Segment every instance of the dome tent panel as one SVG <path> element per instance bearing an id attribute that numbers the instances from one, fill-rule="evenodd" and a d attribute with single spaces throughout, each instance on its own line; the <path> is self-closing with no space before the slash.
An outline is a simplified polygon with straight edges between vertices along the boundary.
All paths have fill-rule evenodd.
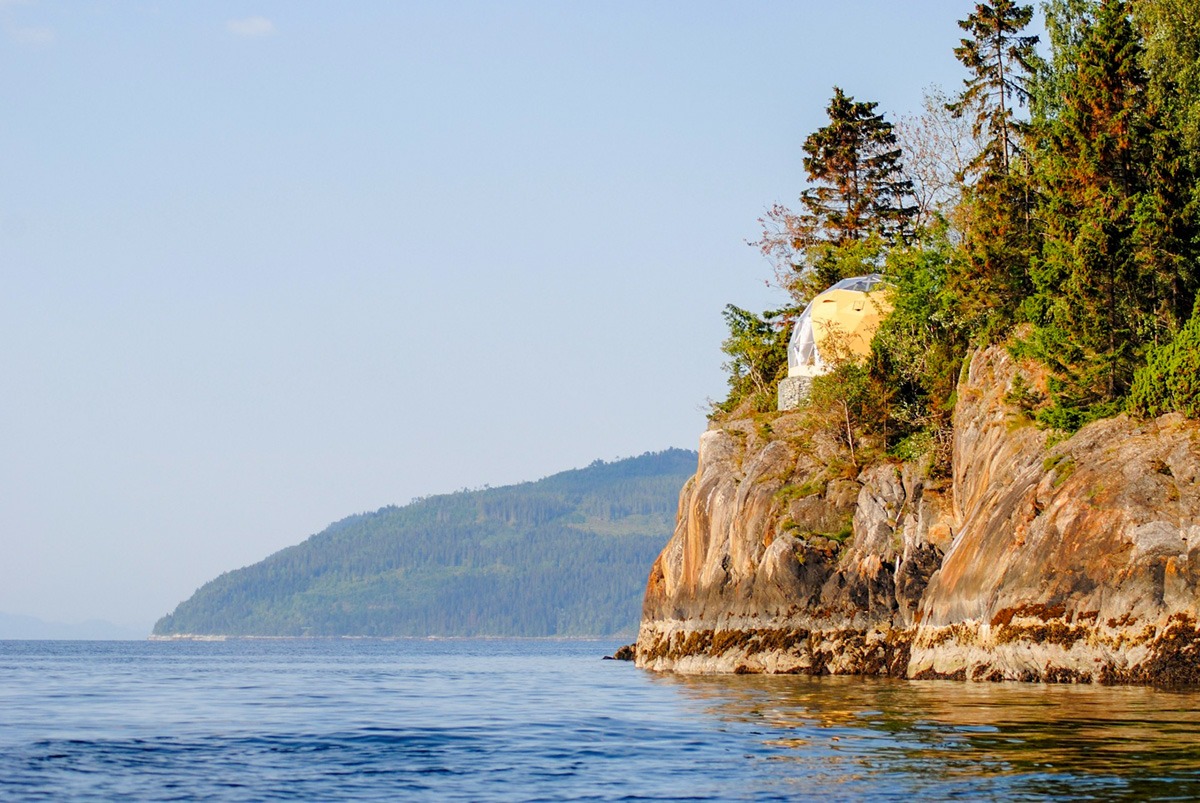
<path id="1" fill-rule="evenodd" d="M 853 357 L 862 358 L 869 354 L 871 341 L 881 321 L 892 309 L 884 291 L 885 287 L 879 273 L 842 279 L 812 299 L 796 322 L 788 349 L 789 377 L 812 377 L 828 372 L 838 349 L 843 350 Z"/>

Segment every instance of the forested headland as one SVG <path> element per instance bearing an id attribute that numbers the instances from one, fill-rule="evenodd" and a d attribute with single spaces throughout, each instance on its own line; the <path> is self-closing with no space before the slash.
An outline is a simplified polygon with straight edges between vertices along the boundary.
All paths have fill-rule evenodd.
<path id="1" fill-rule="evenodd" d="M 998 0 L 978 4 L 963 20 L 955 54 L 964 69 L 961 87 L 928 89 L 924 110 L 889 121 L 873 104 L 836 87 L 827 107 L 828 123 L 803 141 L 806 186 L 795 205 L 775 205 L 763 218 L 758 246 L 774 266 L 776 284 L 787 293 L 780 309 L 760 314 L 727 306 L 729 395 L 713 409 L 714 420 L 771 413 L 779 380 L 787 374 L 786 347 L 791 322 L 816 293 L 845 277 L 879 272 L 889 284 L 894 311 L 879 328 L 868 362 L 844 360 L 812 386 L 812 418 L 844 441 L 851 459 L 930 457 L 933 472 L 946 469 L 956 390 L 966 355 L 974 348 L 1003 344 L 1018 360 L 1037 361 L 1037 381 L 1018 378 L 1009 396 L 1031 423 L 1065 437 L 1092 421 L 1120 414 L 1155 416 L 1171 411 L 1200 417 L 1200 5 L 1189 0 L 1050 0 L 1042 4 L 1048 42 L 1030 33 L 1034 7 Z"/>
<path id="2" fill-rule="evenodd" d="M 307 636 L 605 636 L 635 632 L 648 568 L 673 530 L 680 489 L 696 468 L 696 452 L 672 449 L 613 462 L 597 461 L 590 466 L 518 485 L 435 496 L 342 519 L 300 544 L 285 549 L 256 564 L 223 574 L 206 584 L 154 626 L 154 635 Z"/>
<path id="3" fill-rule="evenodd" d="M 827 123 L 803 139 L 805 185 L 797 204 L 770 208 L 756 244 L 773 264 L 783 308 L 762 313 L 727 307 L 729 396 L 713 406 L 695 479 L 685 487 L 679 526 L 651 570 L 634 658 L 642 668 L 688 673 L 789 673 L 1057 683 L 1200 684 L 1200 363 L 1200 4 L 1193 0 L 1050 0 L 1043 4 L 1046 42 L 1038 41 L 1032 6 L 996 0 L 965 5 L 955 55 L 964 69 L 961 87 L 929 90 L 923 112 L 892 120 L 844 87 L 833 88 Z M 827 294 L 840 279 L 879 274 Z"/>

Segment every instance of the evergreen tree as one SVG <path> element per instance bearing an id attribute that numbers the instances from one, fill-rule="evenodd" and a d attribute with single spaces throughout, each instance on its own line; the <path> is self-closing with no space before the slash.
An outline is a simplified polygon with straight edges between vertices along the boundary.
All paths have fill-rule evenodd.
<path id="1" fill-rule="evenodd" d="M 994 4 L 978 3 L 974 13 L 958 24 L 968 34 L 954 51 L 955 56 L 971 73 L 959 98 L 950 108 L 957 114 L 973 113 L 975 137 L 984 137 L 985 145 L 972 167 L 997 175 L 1008 175 L 1014 158 L 1019 151 L 1021 126 L 1015 118 L 1014 108 L 1028 102 L 1031 77 L 1039 64 L 1035 49 L 1039 37 L 1019 35 L 1032 19 L 1032 6 L 1017 6 L 1012 0 L 994 0 Z"/>
<path id="2" fill-rule="evenodd" d="M 960 320 L 974 338 L 987 342 L 999 341 L 1019 318 L 1022 303 L 1032 290 L 1028 266 L 1039 246 L 1040 228 L 1034 214 L 1038 188 L 1028 168 L 1023 165 L 1009 174 L 982 178 L 965 191 L 962 214 L 964 258 L 956 262 L 948 279 L 951 294 L 955 298 Z"/>
<path id="3" fill-rule="evenodd" d="M 1014 321 L 1021 301 L 1030 291 L 1028 267 L 1038 236 L 1032 212 L 1036 194 L 1027 163 L 1020 158 L 1027 127 L 1015 117 L 1015 108 L 1029 101 L 1031 80 L 1040 63 L 1034 49 L 1039 37 L 1020 35 L 1032 18 L 1032 7 L 1015 5 L 1011 0 L 995 0 L 994 4 L 978 3 L 973 14 L 958 23 L 969 34 L 953 52 L 970 73 L 962 93 L 948 108 L 957 115 L 971 115 L 974 135 L 982 141 L 982 148 L 968 169 L 977 178 L 966 194 L 965 242 L 967 258 L 949 278 L 951 289 L 959 301 L 961 315 L 970 328 L 994 339 Z"/>
<path id="4" fill-rule="evenodd" d="M 1045 242 L 1035 273 L 1036 292 L 1031 307 L 1040 324 L 1034 339 L 1039 352 L 1059 373 L 1053 424 L 1068 429 L 1115 410 L 1119 399 L 1126 391 L 1146 342 L 1153 340 L 1162 322 L 1159 314 L 1169 260 L 1144 245 L 1168 239 L 1166 208 L 1153 178 L 1153 110 L 1146 107 L 1147 76 L 1141 65 L 1141 45 L 1132 25 L 1126 0 L 1104 0 L 1098 7 L 1079 46 L 1076 68 L 1063 76 L 1058 117 L 1047 124 L 1045 149 L 1038 164 L 1046 192 L 1040 216 L 1045 222 Z"/>
<path id="5" fill-rule="evenodd" d="M 876 109 L 877 103 L 856 101 L 837 87 L 827 109 L 829 123 L 808 137 L 802 147 L 806 155 L 803 162 L 811 186 L 802 193 L 801 200 L 810 223 L 826 241 L 839 246 L 864 239 L 874 232 L 893 239 L 907 233 L 909 222 L 916 210 L 909 202 L 912 195 L 912 183 L 903 176 L 900 150 L 891 124 Z"/>
<path id="6" fill-rule="evenodd" d="M 1061 100 L 1064 84 L 1077 68 L 1080 48 L 1093 18 L 1099 0 L 1044 0 L 1043 7 L 1051 54 L 1049 59 L 1040 62 L 1032 84 L 1030 102 L 1036 127 L 1041 123 L 1055 119 L 1061 111 Z"/>
<path id="7" fill-rule="evenodd" d="M 930 472 L 945 477 L 950 469 L 954 399 L 962 361 L 968 347 L 967 333 L 957 314 L 955 297 L 949 292 L 947 277 L 963 257 L 962 249 L 951 240 L 948 225 L 944 222 L 922 231 L 917 247 L 890 251 L 884 273 L 891 289 L 892 312 L 884 319 L 873 341 L 870 370 L 877 391 L 875 397 L 882 402 L 883 433 L 889 451 L 907 460 L 925 452 L 931 455 Z"/>
<path id="8" fill-rule="evenodd" d="M 1156 215 L 1165 240 L 1140 244 L 1149 257 L 1165 258 L 1157 267 L 1163 304 L 1176 324 L 1187 320 L 1200 282 L 1200 5 L 1192 0 L 1142 0 L 1133 6 L 1134 17 L 1145 44 L 1144 59 L 1148 75 L 1148 105 L 1158 113 L 1160 125 L 1154 133 L 1152 163 L 1154 202 L 1148 209 L 1145 216 Z"/>
<path id="9" fill-rule="evenodd" d="M 888 244 L 905 241 L 911 234 L 911 222 L 917 210 L 912 198 L 912 183 L 904 176 L 900 150 L 892 125 L 876 110 L 877 102 L 858 102 L 836 87 L 827 109 L 829 123 L 809 136 L 804 143 L 804 165 L 810 186 L 801 195 L 802 212 L 796 213 L 777 205 L 763 221 L 764 235 L 757 245 L 775 262 L 778 281 L 801 303 L 843 277 L 876 269 Z"/>
<path id="10" fill-rule="evenodd" d="M 1129 408 L 1135 415 L 1154 416 L 1173 411 L 1181 412 L 1192 418 L 1200 418 L 1200 304 L 1187 323 L 1172 340 L 1151 349 L 1146 365 L 1139 369 L 1135 375 L 1129 399 Z"/>
<path id="11" fill-rule="evenodd" d="M 767 311 L 761 317 L 729 303 L 722 312 L 731 333 L 722 344 L 721 349 L 730 359 L 721 366 L 728 372 L 729 393 L 725 401 L 714 404 L 714 412 L 732 413 L 747 399 L 755 411 L 763 412 L 774 408 L 776 403 L 775 393 L 780 380 L 787 373 L 787 346 L 790 329 L 778 311 Z"/>
<path id="12" fill-rule="evenodd" d="M 1191 170 L 1196 172 L 1200 158 L 1200 4 L 1192 0 L 1141 0 L 1132 8 L 1145 44 L 1145 59 L 1150 75 L 1150 92 L 1154 102 L 1162 107 L 1176 138 L 1188 155 Z"/>

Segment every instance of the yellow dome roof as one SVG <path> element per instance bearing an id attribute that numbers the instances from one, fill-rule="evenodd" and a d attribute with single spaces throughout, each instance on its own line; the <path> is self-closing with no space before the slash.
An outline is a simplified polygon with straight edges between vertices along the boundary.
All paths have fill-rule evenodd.
<path id="1" fill-rule="evenodd" d="M 789 376 L 813 376 L 826 373 L 840 357 L 863 358 L 869 354 L 871 341 L 882 320 L 893 309 L 879 273 L 842 280 L 815 297 L 797 320 L 788 348 Z"/>

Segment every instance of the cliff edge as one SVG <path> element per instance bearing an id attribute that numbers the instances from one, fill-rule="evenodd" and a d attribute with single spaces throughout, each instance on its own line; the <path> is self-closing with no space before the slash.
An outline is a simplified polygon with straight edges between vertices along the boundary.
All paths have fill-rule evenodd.
<path id="1" fill-rule="evenodd" d="M 686 673 L 739 672 L 884 675 L 893 677 L 1124 683 L 1200 683 L 1200 424 L 1175 414 L 1144 422 L 1122 416 L 1096 422 L 1057 444 L 1006 401 L 1018 373 L 1030 374 L 1000 347 L 974 353 L 960 387 L 955 410 L 951 477 L 933 481 L 918 464 L 884 463 L 848 472 L 831 444 L 811 435 L 800 412 L 765 421 L 729 420 L 702 434 L 697 474 L 683 487 L 675 532 L 650 571 L 636 651 L 638 666 Z"/>

